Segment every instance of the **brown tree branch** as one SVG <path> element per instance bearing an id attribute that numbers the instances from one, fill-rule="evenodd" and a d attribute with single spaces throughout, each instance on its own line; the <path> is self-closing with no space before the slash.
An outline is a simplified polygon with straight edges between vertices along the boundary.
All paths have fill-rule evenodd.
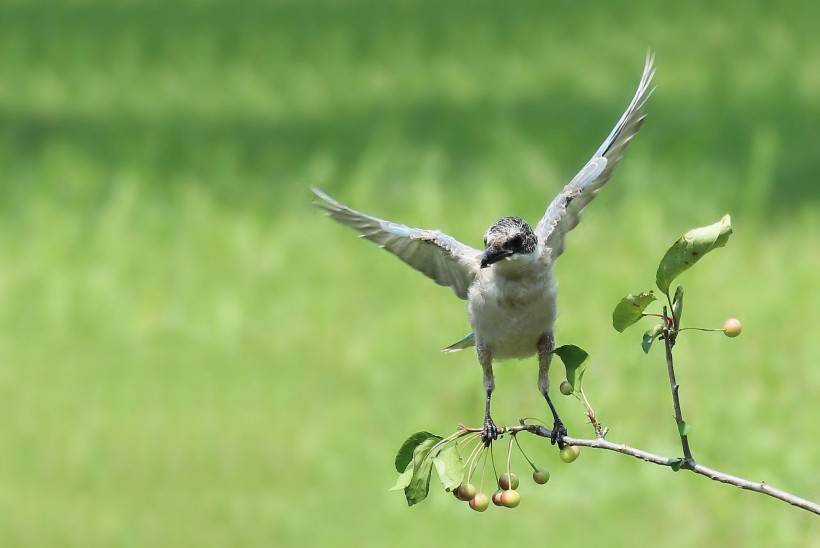
<path id="1" fill-rule="evenodd" d="M 688 465 L 680 458 L 667 457 L 659 455 L 623 444 L 613 443 L 603 438 L 589 439 L 583 439 L 564 436 L 563 440 L 565 444 L 607 450 L 630 456 L 657 465 L 670 467 L 674 470 L 684 469 L 716 481 L 769 496 L 820 516 L 820 504 L 808 500 L 769 485 L 764 482 L 756 482 L 715 470 L 706 466 L 692 462 Z M 542 437 L 551 438 L 551 430 L 543 425 L 523 423 L 519 425 L 499 428 L 499 434 L 514 434 L 520 432 L 527 432 Z M 464 432 L 481 432 L 482 428 L 472 428 L 460 426 Z"/>

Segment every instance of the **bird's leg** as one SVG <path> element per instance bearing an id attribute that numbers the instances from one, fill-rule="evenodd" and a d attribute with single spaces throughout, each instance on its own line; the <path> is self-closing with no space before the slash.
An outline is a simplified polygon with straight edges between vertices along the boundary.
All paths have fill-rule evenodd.
<path id="1" fill-rule="evenodd" d="M 485 446 L 489 446 L 498 436 L 498 430 L 491 417 L 491 398 L 494 387 L 494 378 L 492 366 L 492 357 L 490 351 L 485 347 L 478 345 L 477 350 L 478 358 L 483 370 L 484 380 L 484 385 L 486 396 L 485 416 L 483 425 L 482 436 L 482 440 Z"/>
<path id="2" fill-rule="evenodd" d="M 552 351 L 554 348 L 554 340 L 551 333 L 547 333 L 542 336 L 538 343 L 539 374 L 538 379 L 538 383 L 539 389 L 546 400 L 554 419 L 554 423 L 551 436 L 551 444 L 558 444 L 559 448 L 564 448 L 563 437 L 567 435 L 567 431 L 557 412 L 548 392 L 549 386 L 549 377 L 548 375 L 552 357 Z"/>

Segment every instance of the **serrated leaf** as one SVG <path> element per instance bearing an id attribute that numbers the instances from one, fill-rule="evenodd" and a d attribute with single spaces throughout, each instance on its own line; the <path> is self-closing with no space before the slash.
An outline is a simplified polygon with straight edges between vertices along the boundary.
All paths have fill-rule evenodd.
<path id="1" fill-rule="evenodd" d="M 664 324 L 657 324 L 652 328 L 648 330 L 644 333 L 643 338 L 641 345 L 644 352 L 648 354 L 651 347 L 656 338 L 663 332 Z"/>
<path id="2" fill-rule="evenodd" d="M 445 489 L 450 490 L 454 489 L 462 483 L 465 473 L 465 468 L 463 460 L 454 445 L 441 451 L 432 459 L 438 475 Z"/>
<path id="3" fill-rule="evenodd" d="M 684 421 L 683 422 L 682 420 L 677 422 L 677 424 L 680 436 L 687 436 L 690 431 L 691 431 L 691 427 Z"/>
<path id="4" fill-rule="evenodd" d="M 670 247 L 660 262 L 656 275 L 656 284 L 663 293 L 668 294 L 670 284 L 677 276 L 692 266 L 707 253 L 726 244 L 732 232 L 731 219 L 728 214 L 722 217 L 720 221 L 714 224 L 689 230 Z"/>
<path id="5" fill-rule="evenodd" d="M 585 362 L 589 356 L 587 352 L 575 345 L 563 345 L 553 350 L 552 353 L 559 356 L 564 364 L 566 371 L 566 378 L 575 391 L 579 387 L 576 385 L 577 379 L 582 375 L 586 368 Z"/>
<path id="6" fill-rule="evenodd" d="M 413 473 L 413 467 L 409 464 L 407 468 L 403 473 L 401 473 L 398 477 L 394 485 L 389 490 L 391 491 L 402 490 L 408 486 L 411 480 Z"/>
<path id="7" fill-rule="evenodd" d="M 623 332 L 626 328 L 635 323 L 640 319 L 643 312 L 650 303 L 656 299 L 652 290 L 636 294 L 630 294 L 623 298 L 614 309 L 612 319 L 613 327 L 619 332 Z"/>
<path id="8" fill-rule="evenodd" d="M 673 460 L 670 464 L 670 468 L 674 471 L 676 472 L 680 470 L 684 462 L 682 458 L 678 458 Z"/>
<path id="9" fill-rule="evenodd" d="M 433 438 L 441 439 L 440 437 L 426 431 L 422 431 L 413 434 L 404 441 L 395 458 L 395 466 L 397 471 L 401 473 L 405 471 L 413 456 L 414 451 L 417 446 L 427 439 L 435 437 Z"/>
<path id="10" fill-rule="evenodd" d="M 408 506 L 411 506 L 420 502 L 426 498 L 429 491 L 429 485 L 432 468 L 432 458 L 430 458 L 430 452 L 432 448 L 441 438 L 437 436 L 425 439 L 413 450 L 412 467 L 413 472 L 409 483 L 404 490 Z"/>
<path id="11" fill-rule="evenodd" d="M 674 325 L 679 328 L 683 309 L 683 290 L 682 286 L 677 286 L 672 304 L 672 312 L 674 320 Z"/>

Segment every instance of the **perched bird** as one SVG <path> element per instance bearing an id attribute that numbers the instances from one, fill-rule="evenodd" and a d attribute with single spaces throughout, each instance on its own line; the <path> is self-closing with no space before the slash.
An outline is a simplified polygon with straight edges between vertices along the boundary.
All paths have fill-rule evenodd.
<path id="1" fill-rule="evenodd" d="M 484 251 L 470 247 L 439 231 L 418 229 L 376 218 L 345 206 L 318 189 L 312 189 L 318 201 L 314 204 L 323 209 L 334 219 L 357 230 L 361 236 L 378 244 L 439 284 L 450 287 L 459 298 L 467 300 L 472 332 L 443 351 L 454 351 L 475 346 L 483 373 L 486 402 L 482 436 L 487 446 L 498 437 L 498 430 L 491 417 L 491 399 L 494 388 L 493 363 L 497 359 L 522 358 L 537 354 L 539 363 L 538 386 L 553 414 L 552 442 L 563 446 L 562 438 L 567 432 L 550 398 L 548 374 L 554 345 L 553 331 L 557 314 L 556 289 L 553 272 L 555 261 L 564 250 L 566 234 L 578 224 L 580 212 L 608 181 L 626 146 L 640 129 L 645 117 L 643 108 L 652 91 L 650 87 L 654 72 L 652 55 L 648 55 L 638 87 L 633 98 L 611 132 L 586 164 L 550 203 L 534 230 L 522 218 L 511 216 L 502 218 L 489 227 L 483 239 Z"/>

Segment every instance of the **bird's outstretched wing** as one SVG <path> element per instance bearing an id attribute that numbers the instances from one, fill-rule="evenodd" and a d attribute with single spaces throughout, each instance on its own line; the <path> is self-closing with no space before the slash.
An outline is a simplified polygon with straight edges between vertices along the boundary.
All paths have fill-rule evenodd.
<path id="1" fill-rule="evenodd" d="M 643 108 L 654 88 L 649 88 L 654 75 L 653 56 L 648 54 L 641 79 L 635 94 L 625 111 L 609 135 L 589 161 L 552 201 L 536 227 L 536 234 L 541 242 L 550 250 L 550 259 L 554 260 L 563 252 L 565 235 L 578 224 L 581 210 L 593 199 L 595 195 L 608 181 L 625 148 L 641 127 L 645 117 Z"/>
<path id="2" fill-rule="evenodd" d="M 334 219 L 357 230 L 361 236 L 378 244 L 398 257 L 409 265 L 432 279 L 438 284 L 450 287 L 459 298 L 467 299 L 468 290 L 478 271 L 481 252 L 441 232 L 414 228 L 380 219 L 354 210 L 338 202 L 317 188 L 311 188 L 318 200 L 314 204 L 324 210 Z"/>

